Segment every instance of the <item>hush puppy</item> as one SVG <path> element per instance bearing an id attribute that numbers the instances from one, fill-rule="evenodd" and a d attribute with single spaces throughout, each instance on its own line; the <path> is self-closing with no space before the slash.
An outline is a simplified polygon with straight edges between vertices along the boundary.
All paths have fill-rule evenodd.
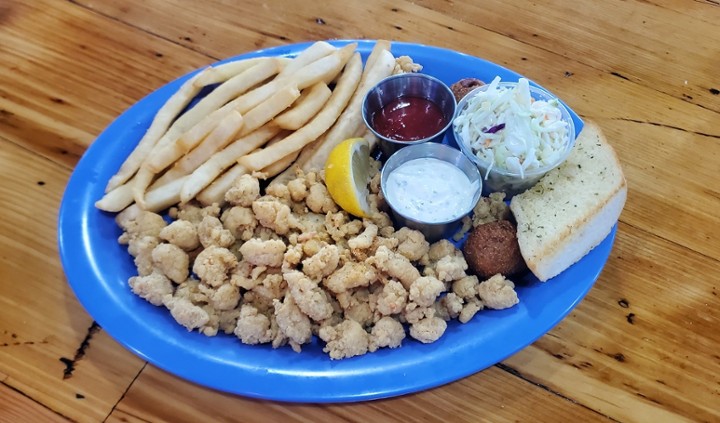
<path id="1" fill-rule="evenodd" d="M 450 88 L 458 102 L 467 94 L 476 88 L 480 86 L 484 85 L 484 82 L 478 79 L 474 78 L 464 78 L 453 84 L 452 84 Z"/>
<path id="2" fill-rule="evenodd" d="M 499 273 L 505 276 L 516 274 L 526 269 L 526 265 L 519 248 L 515 226 L 509 220 L 502 220 L 479 225 L 472 230 L 463 248 L 463 253 L 470 268 L 479 278 L 485 279 Z"/>

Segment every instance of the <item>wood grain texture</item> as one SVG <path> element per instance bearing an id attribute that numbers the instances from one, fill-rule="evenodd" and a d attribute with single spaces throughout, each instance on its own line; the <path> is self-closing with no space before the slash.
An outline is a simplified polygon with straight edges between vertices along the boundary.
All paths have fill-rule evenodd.
<path id="1" fill-rule="evenodd" d="M 97 421 L 106 416 L 142 367 L 143 362 L 119 346 L 98 328 L 93 328 L 93 321 L 79 305 L 66 281 L 60 263 L 55 239 L 58 204 L 70 171 L 63 167 L 0 138 L 0 196 L 3 205 L 0 209 L 0 301 L 0 373 L 5 375 L 3 383 L 42 403 L 61 414 L 74 420 Z"/>
<path id="2" fill-rule="evenodd" d="M 214 392 L 180 380 L 155 368 L 148 367 L 135 382 L 108 420 L 112 422 L 129 421 L 142 421 L 195 422 L 209 418 L 214 421 L 241 421 L 249 423 L 275 421 L 328 423 L 333 422 L 407 422 L 411 415 L 413 421 L 439 421 L 472 422 L 489 418 L 496 423 L 514 421 L 517 415 L 535 415 L 540 422 L 555 419 L 562 421 L 608 421 L 605 417 L 573 402 L 522 380 L 496 367 L 492 367 L 481 373 L 444 387 L 394 399 L 351 404 L 324 405 L 314 404 L 286 404 L 267 401 L 257 401 Z M 175 396 L 184 400 L 169 402 L 163 386 L 173 385 Z M 538 409 L 538 404 L 543 404 L 542 409 Z"/>
<path id="3" fill-rule="evenodd" d="M 697 14 L 718 15 L 718 4 L 695 2 L 687 2 L 680 7 L 681 2 L 667 2 L 669 7 L 660 7 L 652 2 L 633 1 L 631 8 L 621 0 L 598 2 L 571 2 L 556 0 L 539 3 L 506 2 L 499 0 L 479 3 L 469 2 L 437 2 L 426 0 L 418 3 L 458 19 L 498 33 L 527 44 L 549 50 L 597 69 L 613 73 L 616 77 L 632 81 L 716 112 L 720 111 L 720 102 L 710 90 L 720 85 L 716 78 L 716 70 L 720 63 L 720 47 L 715 38 L 706 35 L 720 32 L 718 21 L 697 20 Z M 690 15 L 684 11 L 688 6 L 695 9 Z"/>
<path id="4" fill-rule="evenodd" d="M 689 420 L 714 421 L 720 418 L 720 411 L 714 404 L 720 403 L 720 357 L 715 349 L 720 342 L 720 333 L 714 329 L 720 319 L 717 297 L 717 279 L 706 275 L 720 275 L 720 262 L 701 256 L 649 233 L 621 224 L 618 231 L 624 235 L 618 238 L 612 254 L 617 258 L 609 262 L 593 289 L 582 303 L 552 331 L 529 348 L 508 359 L 505 363 L 532 380 L 547 386 L 620 421 L 670 421 Z M 601 402 L 596 398 L 599 391 L 606 394 Z"/>
<path id="5" fill-rule="evenodd" d="M 0 87 L 0 136 L 32 150 L 67 166 L 72 167 L 92 141 L 120 113 L 147 94 L 164 84 L 196 68 L 209 64 L 213 60 L 151 35 L 67 2 L 44 1 L 28 2 L 11 0 L 4 3 L 3 22 L 0 28 L 0 45 L 14 47 L 4 50 L 0 70 L 6 80 Z"/>
<path id="6" fill-rule="evenodd" d="M 40 406 L 36 403 L 19 392 L 5 385 L 0 384 L 0 423 L 13 423 L 23 421 L 45 422 L 49 423 L 60 422 L 68 422 L 68 420 L 46 408 Z"/>
<path id="7" fill-rule="evenodd" d="M 270 0 L 260 3 L 213 0 L 28 2 L 8 0 L 0 4 L 0 182 L 0 400 L 0 421 L 67 419 L 83 421 L 373 421 L 720 421 L 720 354 L 718 284 L 720 276 L 720 186 L 715 182 L 720 164 L 720 83 L 716 76 L 720 63 L 720 7 L 713 1 L 524 2 L 520 1 L 458 2 L 434 0 L 406 1 L 319 2 Z M 193 385 L 143 363 L 104 333 L 80 307 L 64 279 L 55 242 L 57 208 L 71 168 L 94 138 L 123 110 L 162 84 L 213 61 L 252 50 L 294 42 L 335 38 L 380 38 L 436 45 L 479 56 L 520 72 L 555 92 L 583 117 L 597 120 L 620 156 L 631 188 L 612 255 L 598 282 L 581 304 L 551 332 L 498 366 L 438 389 L 393 399 L 346 405 L 283 404 L 235 397 Z M 70 363 L 74 368 L 71 378 L 62 378 Z"/>

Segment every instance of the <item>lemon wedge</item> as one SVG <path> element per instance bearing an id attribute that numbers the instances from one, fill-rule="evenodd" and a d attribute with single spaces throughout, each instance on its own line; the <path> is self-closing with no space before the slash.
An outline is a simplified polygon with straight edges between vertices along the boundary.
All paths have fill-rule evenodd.
<path id="1" fill-rule="evenodd" d="M 362 138 L 350 138 L 337 145 L 329 155 L 325 165 L 325 181 L 329 192 L 334 201 L 344 210 L 357 217 L 367 217 L 371 214 L 368 199 L 369 192 L 368 188 L 370 163 L 369 158 L 370 151 L 368 142 Z"/>

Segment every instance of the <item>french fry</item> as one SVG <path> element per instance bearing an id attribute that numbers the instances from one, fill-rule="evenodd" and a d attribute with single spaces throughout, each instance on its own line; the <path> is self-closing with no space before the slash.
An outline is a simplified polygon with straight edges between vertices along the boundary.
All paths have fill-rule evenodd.
<path id="1" fill-rule="evenodd" d="M 296 72 L 289 76 L 283 77 L 277 77 L 268 83 L 257 88 L 245 94 L 232 102 L 232 107 L 243 113 L 245 113 L 265 100 L 280 88 L 289 85 L 295 85 L 300 91 L 322 81 L 331 80 L 341 71 L 353 54 L 357 44 L 353 43 L 341 48 L 330 54 L 303 67 Z"/>
<path id="2" fill-rule="evenodd" d="M 176 162 L 173 168 L 182 171 L 183 175 L 188 174 L 194 170 L 204 162 L 217 151 L 223 148 L 234 139 L 242 127 L 244 120 L 241 114 L 235 111 L 231 111 L 210 134 L 206 137 L 204 141 L 186 155 Z"/>
<path id="3" fill-rule="evenodd" d="M 307 65 L 288 77 L 292 80 L 297 80 L 298 88 L 303 89 L 313 85 L 321 81 L 326 81 L 328 77 L 332 79 L 341 72 L 346 64 L 353 56 L 357 47 L 357 43 L 352 43 L 334 51 L 329 55 L 319 59 Z"/>
<path id="4" fill-rule="evenodd" d="M 180 199 L 180 191 L 188 176 L 183 176 L 169 183 L 157 188 L 151 190 L 146 193 L 145 200 L 145 210 L 156 212 L 166 209 L 171 206 L 179 203 Z"/>
<path id="5" fill-rule="evenodd" d="M 221 125 L 223 114 L 219 111 L 215 111 L 205 119 L 181 137 L 176 144 L 180 144 L 185 137 L 191 137 L 198 140 L 192 144 L 198 144 L 203 140 L 208 139 L 211 145 L 215 145 L 228 139 L 224 138 L 233 128 L 229 127 L 238 116 L 233 116 L 238 112 L 232 111 L 223 117 L 227 120 L 225 125 Z M 166 184 L 182 176 L 186 175 L 190 171 L 183 171 L 188 165 L 179 166 L 177 165 L 170 168 L 152 183 L 150 190 Z M 171 151 L 184 150 L 184 148 L 177 146 L 171 149 L 169 145 L 166 149 Z M 178 160 L 186 162 L 191 159 L 181 158 Z M 162 169 L 157 170 L 152 169 L 154 173 L 159 173 Z M 161 150 L 158 154 L 163 154 L 166 152 Z M 200 153 L 191 153 L 195 157 Z M 210 136 L 211 131 L 215 134 Z"/>
<path id="6" fill-rule="evenodd" d="M 217 121 L 220 117 L 219 113 L 207 119 L 205 119 L 196 125 L 187 133 L 183 135 L 175 142 L 165 146 L 148 158 L 143 165 L 155 174 L 157 174 L 182 157 L 198 144 L 217 128 L 224 128 L 230 124 L 230 120 L 238 124 L 242 125 L 242 116 L 238 113 L 233 111 L 224 116 L 223 120 Z M 226 126 L 222 126 L 224 121 Z"/>
<path id="7" fill-rule="evenodd" d="M 286 111 L 277 117 L 272 121 L 282 129 L 297 130 L 303 126 L 315 115 L 320 111 L 330 97 L 332 92 L 324 82 L 320 82 L 305 90 L 290 110 Z"/>
<path id="8" fill-rule="evenodd" d="M 251 87 L 273 75 L 279 70 L 276 59 L 260 62 L 240 75 L 238 75 L 238 80 L 228 85 L 222 84 L 179 117 L 153 148 L 148 156 L 153 157 L 160 156 L 148 165 L 148 169 L 156 173 L 163 169 L 169 164 L 160 163 L 160 158 L 166 160 L 174 155 L 167 152 L 160 154 L 161 150 L 176 143 L 184 133 L 201 123 L 200 130 L 193 131 L 194 137 L 188 137 L 191 141 L 185 141 L 182 145 L 188 150 L 187 145 L 199 142 L 215 124 L 234 108 L 230 103 L 226 104 L 229 100 Z M 172 151 L 178 147 L 170 147 Z"/>
<path id="9" fill-rule="evenodd" d="M 129 185 L 131 188 L 134 201 L 144 210 L 145 206 L 144 195 L 147 188 L 152 182 L 156 174 L 146 167 L 148 166 L 142 165 Z"/>
<path id="10" fill-rule="evenodd" d="M 277 92 L 263 103 L 248 112 L 246 116 L 244 126 L 241 117 L 237 111 L 231 111 L 211 133 L 200 144 L 181 159 L 167 172 L 158 181 L 158 186 L 169 183 L 175 178 L 186 175 L 196 170 L 215 153 L 226 145 L 235 135 L 240 128 L 239 125 L 243 125 L 241 137 L 249 134 L 288 107 L 301 95 L 296 87 L 288 86 Z M 181 192 L 180 199 L 184 202 L 188 201 L 208 183 L 213 180 L 207 181 L 198 177 L 185 187 L 184 196 Z M 260 139 L 265 135 L 261 132 Z M 136 196 L 136 202 L 140 202 Z"/>
<path id="11" fill-rule="evenodd" d="M 260 172 L 265 175 L 263 179 L 268 179 L 273 177 L 281 173 L 290 167 L 295 160 L 299 156 L 300 151 L 298 150 L 278 160 L 264 168 Z"/>
<path id="12" fill-rule="evenodd" d="M 150 160 L 148 164 L 155 172 L 159 172 L 171 164 L 178 158 L 192 149 L 205 139 L 207 135 L 233 110 L 223 107 L 212 112 L 178 138 L 175 143 L 164 147 L 171 151 L 177 151 L 181 152 L 180 156 L 176 156 L 174 160 L 168 160 L 162 161 L 161 158 L 166 154 L 162 150 L 157 152 L 155 156 Z"/>
<path id="13" fill-rule="evenodd" d="M 357 116 L 345 111 L 352 109 L 353 103 L 359 108 L 368 89 L 384 77 L 390 74 L 394 66 L 394 57 L 389 53 L 390 41 L 379 40 L 374 47 L 365 65 L 361 82 L 349 105 L 330 131 L 312 143 L 304 147 L 294 165 L 275 178 L 270 184 L 286 182 L 294 177 L 294 168 L 298 167 L 306 171 L 323 168 L 325 160 L 332 148 L 322 147 L 328 137 L 342 140 L 359 135 L 352 129 L 363 126 L 359 109 Z M 382 65 L 376 66 L 378 58 L 382 58 Z M 342 121 L 351 120 L 352 125 Z M 344 133 L 339 132 L 342 128 Z"/>
<path id="14" fill-rule="evenodd" d="M 165 167 L 161 160 L 167 161 L 167 157 L 172 157 L 169 153 L 180 147 L 170 147 L 170 152 L 160 153 L 161 149 L 171 145 L 179 140 L 180 146 L 187 151 L 202 140 L 225 114 L 234 109 L 244 114 L 267 99 L 284 86 L 296 84 L 299 90 L 310 86 L 330 76 L 340 72 L 352 53 L 353 45 L 349 45 L 343 49 L 337 50 L 333 53 L 303 67 L 290 77 L 283 78 L 277 77 L 271 81 L 244 94 L 205 116 L 202 120 L 196 121 L 193 127 L 184 134 L 177 134 L 173 127 L 156 148 L 152 152 L 151 157 L 159 156 L 149 165 L 151 170 L 157 173 Z M 186 114 L 196 109 L 199 103 Z"/>
<path id="15" fill-rule="evenodd" d="M 280 132 L 280 128 L 272 124 L 268 124 L 255 131 L 234 141 L 224 149 L 216 153 L 196 169 L 189 176 L 185 181 L 180 192 L 180 201 L 184 203 L 190 200 L 209 185 L 224 171 L 235 163 L 238 158 L 250 152 L 263 145 Z"/>
<path id="16" fill-rule="evenodd" d="M 314 152 L 323 141 L 324 139 L 324 135 L 316 140 L 303 147 L 293 164 L 284 171 L 277 175 L 270 181 L 269 185 L 281 184 L 285 184 L 295 177 L 296 173 L 296 169 L 302 169 L 305 162 L 309 160 Z"/>
<path id="17" fill-rule="evenodd" d="M 228 108 L 221 108 L 221 106 L 274 74 L 278 72 L 278 62 L 272 58 L 257 63 L 219 86 L 187 113 L 191 113 L 193 109 L 198 108 L 205 112 L 209 113 L 175 141 L 168 143 L 161 148 L 155 149 L 147 162 L 148 168 L 157 174 L 200 143 L 216 124 L 229 112 Z"/>
<path id="18" fill-rule="evenodd" d="M 186 88 L 189 93 L 211 84 L 220 84 L 191 108 L 179 115 L 197 93 L 193 94 L 169 117 L 156 116 L 154 122 L 162 117 L 165 121 L 163 130 L 155 129 L 154 142 L 145 142 L 142 149 L 136 148 L 134 168 L 129 175 L 118 173 L 104 197 L 95 204 L 99 209 L 121 212 L 129 216 L 144 210 L 160 211 L 174 204 L 184 203 L 195 198 L 203 204 L 224 203 L 224 194 L 240 175 L 260 170 L 266 178 L 278 179 L 300 165 L 308 163 L 323 155 L 335 138 L 343 134 L 364 135 L 357 121 L 350 118 L 350 109 L 357 108 L 357 116 L 367 86 L 379 75 L 392 56 L 388 51 L 389 41 L 379 41 L 371 53 L 364 71 L 355 43 L 338 48 L 324 42 L 315 43 L 294 58 L 255 58 L 226 63 L 206 69 L 193 78 L 194 88 Z M 327 86 L 331 81 L 336 85 L 332 91 Z"/>
<path id="19" fill-rule="evenodd" d="M 379 56 L 383 55 L 383 51 L 391 52 L 391 45 L 390 41 L 386 40 L 377 40 L 373 48 L 366 61 L 363 74 L 363 81 L 369 72 L 369 70 L 373 68 Z"/>
<path id="20" fill-rule="evenodd" d="M 121 166 L 117 173 L 111 177 L 106 187 L 105 192 L 107 193 L 125 183 L 133 176 L 140 166 L 147 155 L 153 148 L 158 141 L 168 129 L 173 121 L 177 116 L 190 102 L 199 92 L 202 86 L 198 86 L 197 81 L 202 78 L 210 68 L 206 68 L 184 83 L 166 102 L 160 109 L 155 116 L 150 126 L 138 144 Z"/>
<path id="21" fill-rule="evenodd" d="M 284 77 L 293 74 L 303 67 L 332 53 L 337 50 L 334 46 L 324 41 L 319 41 L 314 43 L 309 47 L 304 50 L 289 62 L 279 74 L 278 77 Z"/>
<path id="22" fill-rule="evenodd" d="M 378 55 L 371 69 L 366 69 L 363 79 L 348 105 L 332 127 L 325 135 L 322 140 L 317 143 L 312 150 L 308 150 L 307 156 L 301 162 L 301 168 L 305 171 L 323 168 L 328 156 L 334 147 L 345 139 L 362 135 L 365 129 L 361 114 L 362 103 L 367 91 L 380 81 L 392 73 L 395 63 L 394 57 L 388 50 L 382 50 Z"/>
<path id="23" fill-rule="evenodd" d="M 296 86 L 292 85 L 288 85 L 278 91 L 266 100 L 249 111 L 245 115 L 245 124 L 240 133 L 240 136 L 246 135 L 260 127 L 271 120 L 290 107 L 300 96 L 300 92 Z"/>
<path id="24" fill-rule="evenodd" d="M 225 194 L 232 186 L 235 180 L 244 174 L 249 173 L 248 169 L 241 165 L 236 163 L 235 165 L 214 181 L 202 191 L 194 197 L 201 203 L 206 206 L 215 203 L 222 205 L 225 203 Z M 282 140 L 284 132 L 279 132 L 272 140 L 268 141 L 269 144 L 273 144 Z"/>
<path id="25" fill-rule="evenodd" d="M 151 191 L 158 188 L 168 184 L 186 175 L 179 169 L 173 166 L 168 169 L 158 177 L 152 181 L 151 185 L 146 188 L 146 192 Z"/>
<path id="26" fill-rule="evenodd" d="M 165 185 L 184 176 L 185 176 L 181 171 L 173 166 L 168 169 L 152 181 L 150 185 L 146 188 L 146 192 L 150 191 Z"/>
<path id="27" fill-rule="evenodd" d="M 217 87 L 178 119 L 181 123 L 189 122 L 189 125 L 184 125 L 184 129 L 188 129 L 199 122 L 210 113 L 218 109 L 229 101 L 248 91 L 251 88 L 277 73 L 279 69 L 277 60 L 266 60 L 259 63 L 239 74 Z"/>
<path id="28" fill-rule="evenodd" d="M 199 157 L 210 157 L 201 155 L 201 151 L 206 151 L 217 146 L 220 139 L 216 136 L 226 134 L 228 131 L 210 132 L 210 127 L 222 117 L 223 120 L 217 124 L 221 125 L 230 116 L 238 111 L 230 111 L 223 117 L 225 113 L 224 107 L 209 115 L 181 137 L 176 143 L 168 145 L 151 158 L 147 166 L 156 174 L 178 159 L 185 153 L 195 147 L 185 158 L 181 159 L 182 163 L 197 163 Z M 239 136 L 247 135 L 258 128 L 289 107 L 300 95 L 299 89 L 292 86 L 286 86 L 278 91 L 265 101 L 250 111 L 243 117 L 244 121 Z M 195 169 L 189 169 L 186 164 L 180 168 L 189 172 Z M 227 138 L 221 139 L 230 142 Z"/>
<path id="29" fill-rule="evenodd" d="M 133 203 L 133 192 L 132 190 L 134 178 L 124 184 L 114 188 L 108 192 L 99 200 L 95 202 L 95 207 L 101 210 L 109 212 L 119 212 Z"/>
<path id="30" fill-rule="evenodd" d="M 265 180 L 273 177 L 282 172 L 290 166 L 297 157 L 299 150 L 278 160 L 260 171 L 255 173 L 261 179 Z M 287 132 L 279 134 L 267 143 L 268 146 L 275 144 L 283 140 L 287 134 Z"/>
<path id="31" fill-rule="evenodd" d="M 362 62 L 357 52 L 347 64 L 330 98 L 324 108 L 307 124 L 280 142 L 256 152 L 241 158 L 238 162 L 250 170 L 259 170 L 268 166 L 277 160 L 301 149 L 315 140 L 332 126 L 349 102 L 359 83 L 362 73 Z"/>
<path id="32" fill-rule="evenodd" d="M 281 68 L 280 61 L 276 59 L 270 59 L 261 62 L 238 75 L 219 85 L 210 93 L 205 97 L 208 101 L 213 103 L 215 109 L 253 88 L 267 79 L 278 73 Z"/>
<path id="33" fill-rule="evenodd" d="M 236 164 L 232 167 L 196 196 L 196 199 L 202 204 L 206 206 L 215 203 L 222 205 L 225 203 L 225 193 L 229 190 L 236 179 L 241 176 L 248 173 L 248 169 L 239 164 Z"/>
<path id="34" fill-rule="evenodd" d="M 144 192 L 153 181 L 155 177 L 163 168 L 162 163 L 152 163 L 155 161 L 167 161 L 177 154 L 178 150 L 182 151 L 179 146 L 175 145 L 189 125 L 194 130 L 189 133 L 201 141 L 219 122 L 228 110 L 217 110 L 203 118 L 200 122 L 194 122 L 196 117 L 183 121 L 181 120 L 189 114 L 187 112 L 180 117 L 175 122 L 170 128 L 156 144 L 148 155 L 151 159 L 146 159 L 141 165 L 132 181 L 133 198 L 144 208 Z M 167 182 L 169 176 L 167 171 L 163 176 Z M 152 160 L 156 155 L 158 159 Z"/>
<path id="35" fill-rule="evenodd" d="M 228 143 L 235 137 L 243 123 L 242 115 L 233 110 L 208 134 L 203 143 L 176 162 L 174 166 L 161 177 L 164 179 L 155 185 L 162 186 L 181 176 L 185 176 L 191 172 L 219 149 L 223 148 Z M 147 206 L 144 197 L 144 195 L 152 180 L 156 172 L 148 166 L 143 164 L 137 174 L 133 186 L 133 197 L 142 209 L 146 209 Z"/>
<path id="36" fill-rule="evenodd" d="M 137 217 L 140 212 L 144 210 L 148 211 L 157 212 L 164 210 L 171 206 L 179 203 L 179 192 L 182 185 L 187 177 L 181 177 L 161 187 L 149 190 L 145 197 L 145 209 L 140 208 L 139 204 L 133 204 L 123 210 L 116 218 L 116 222 L 121 226 L 125 226 L 126 222 Z"/>
<path id="37" fill-rule="evenodd" d="M 282 70 L 292 59 L 281 57 L 257 57 L 247 59 L 237 60 L 213 66 L 208 68 L 208 72 L 204 73 L 201 77 L 196 80 L 196 84 L 201 87 L 224 82 L 252 67 L 265 61 L 276 61 L 278 65 Z"/>

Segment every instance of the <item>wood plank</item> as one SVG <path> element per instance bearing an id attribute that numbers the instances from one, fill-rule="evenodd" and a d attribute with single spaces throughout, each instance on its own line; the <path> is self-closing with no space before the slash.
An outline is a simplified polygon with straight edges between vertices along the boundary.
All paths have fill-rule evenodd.
<path id="1" fill-rule="evenodd" d="M 386 422 L 405 422 L 412 415 L 414 421 L 436 421 L 473 422 L 491 417 L 493 422 L 515 422 L 518 415 L 533 416 L 534 421 L 608 421 L 605 417 L 554 394 L 541 389 L 495 367 L 442 388 L 391 399 L 349 404 L 291 404 L 254 400 L 216 392 L 178 379 L 152 366 L 147 366 L 109 417 L 108 422 L 151 422 L 242 421 L 246 423 L 276 421 L 316 423 L 381 421 Z M 173 386 L 173 395 L 167 395 L 167 386 Z"/>
<path id="2" fill-rule="evenodd" d="M 622 223 L 612 259 L 587 297 L 560 325 L 529 348 L 508 359 L 505 363 L 533 381 L 543 384 L 604 414 L 621 421 L 718 421 L 720 414 L 718 407 L 720 360 L 717 350 L 720 334 L 716 329 L 720 323 L 720 310 L 717 298 L 719 287 L 716 275 L 720 275 L 720 262 L 691 252 L 687 249 Z"/>
<path id="3" fill-rule="evenodd" d="M 114 19 L 119 20 L 212 57 L 223 58 L 249 51 L 290 43 L 338 38 L 363 38 L 357 30 L 358 24 L 352 17 L 365 15 L 369 12 L 363 5 L 352 2 L 345 4 L 320 3 L 306 4 L 299 2 L 289 3 L 275 0 L 266 2 L 260 7 L 253 1 L 224 2 L 212 1 L 203 3 L 170 0 L 166 2 L 148 2 L 138 1 L 97 3 L 86 1 L 76 3 Z M 157 19 L 157 15 L 172 14 L 174 19 Z M 345 16 L 342 21 L 336 18 L 342 11 Z"/>
<path id="4" fill-rule="evenodd" d="M 720 165 L 720 145 L 715 138 L 701 135 L 680 129 L 672 129 L 646 122 L 597 116 L 589 116 L 600 124 L 621 158 L 629 187 L 628 200 L 621 216 L 621 221 L 658 235 L 720 261 L 720 214 L 715 212 L 720 206 L 720 185 L 711 182 Z"/>
<path id="5" fill-rule="evenodd" d="M 58 422 L 68 422 L 68 420 L 37 403 L 15 390 L 4 384 L 0 383 L 0 423 L 7 423 L 24 421 L 45 422 L 49 423 Z"/>
<path id="6" fill-rule="evenodd" d="M 56 243 L 57 207 L 69 174 L 68 170 L 5 140 L 0 140 L 0 198 L 4 199 L 0 212 L 0 288 L 3 294 L 0 298 L 0 373 L 6 375 L 4 383 L 61 414 L 75 420 L 100 420 L 107 415 L 144 364 L 141 360 L 122 348 L 102 331 L 93 327 L 93 322 L 77 301 L 66 281 L 60 264 Z M 65 377 L 65 371 L 71 363 L 74 367 L 70 377 Z"/>
<path id="7" fill-rule="evenodd" d="M 252 8 L 241 2 L 229 3 L 215 1 L 212 8 L 175 1 L 159 5 L 167 12 L 183 18 L 174 21 L 153 19 L 157 5 L 140 2 L 82 2 L 86 6 L 217 57 L 222 57 L 236 52 L 286 43 L 325 38 L 369 38 L 388 37 L 393 39 L 441 45 L 462 50 L 465 45 L 478 42 L 484 45 L 477 53 L 493 50 L 494 41 L 486 39 L 489 31 L 608 72 L 616 72 L 645 86 L 720 112 L 716 96 L 709 90 L 716 85 L 713 58 L 720 54 L 720 48 L 708 34 L 719 30 L 720 7 L 709 2 L 678 5 L 670 1 L 662 7 L 646 2 L 615 2 L 611 5 L 593 2 L 576 2 L 569 4 L 561 0 L 532 5 L 520 1 L 510 2 L 498 0 L 483 3 L 426 1 L 388 5 L 377 1 L 354 5 L 319 4 L 311 10 L 301 6 L 294 8 L 276 0 L 264 3 L 264 8 Z M 247 16 L 247 22 L 265 22 L 261 31 L 247 30 L 255 26 L 237 18 Z M 291 24 L 278 17 L 276 11 L 281 9 Z M 434 28 L 436 18 L 443 26 L 444 31 Z M 468 23 L 456 27 L 452 21 Z M 586 49 L 590 43 L 601 48 Z M 373 26 L 364 25 L 369 18 Z M 465 26 L 475 29 L 465 32 Z"/>
<path id="8" fill-rule="evenodd" d="M 720 7 L 716 0 L 697 0 L 690 2 L 679 2 L 672 0 L 654 0 L 650 3 L 655 7 L 669 9 L 684 15 L 690 16 L 694 19 L 713 24 L 718 25 L 717 18 L 713 19 L 717 11 L 716 9 Z M 637 2 L 642 4 L 641 0 Z"/>
<path id="9" fill-rule="evenodd" d="M 718 63 L 711 58 L 720 57 L 720 46 L 715 38 L 706 35 L 720 32 L 720 8 L 717 4 L 693 2 L 673 3 L 661 8 L 651 2 L 641 1 L 568 2 L 563 0 L 544 1 L 540 4 L 497 0 L 479 3 L 467 2 L 440 2 L 425 0 L 418 3 L 459 20 L 464 21 L 542 49 L 552 51 L 607 72 L 611 72 L 645 86 L 715 111 L 720 111 L 720 102 L 710 89 L 720 89 L 716 76 Z M 692 8 L 691 14 L 685 14 L 685 8 Z M 706 17 L 699 20 L 698 15 Z"/>
<path id="10" fill-rule="evenodd" d="M 6 82 L 0 87 L 0 136 L 39 153 L 67 166 L 73 166 L 87 147 L 116 116 L 148 93 L 185 73 L 214 61 L 210 58 L 67 2 L 44 1 L 30 2 L 9 0 L 3 4 L 3 24 L 0 28 L 0 70 Z"/>

